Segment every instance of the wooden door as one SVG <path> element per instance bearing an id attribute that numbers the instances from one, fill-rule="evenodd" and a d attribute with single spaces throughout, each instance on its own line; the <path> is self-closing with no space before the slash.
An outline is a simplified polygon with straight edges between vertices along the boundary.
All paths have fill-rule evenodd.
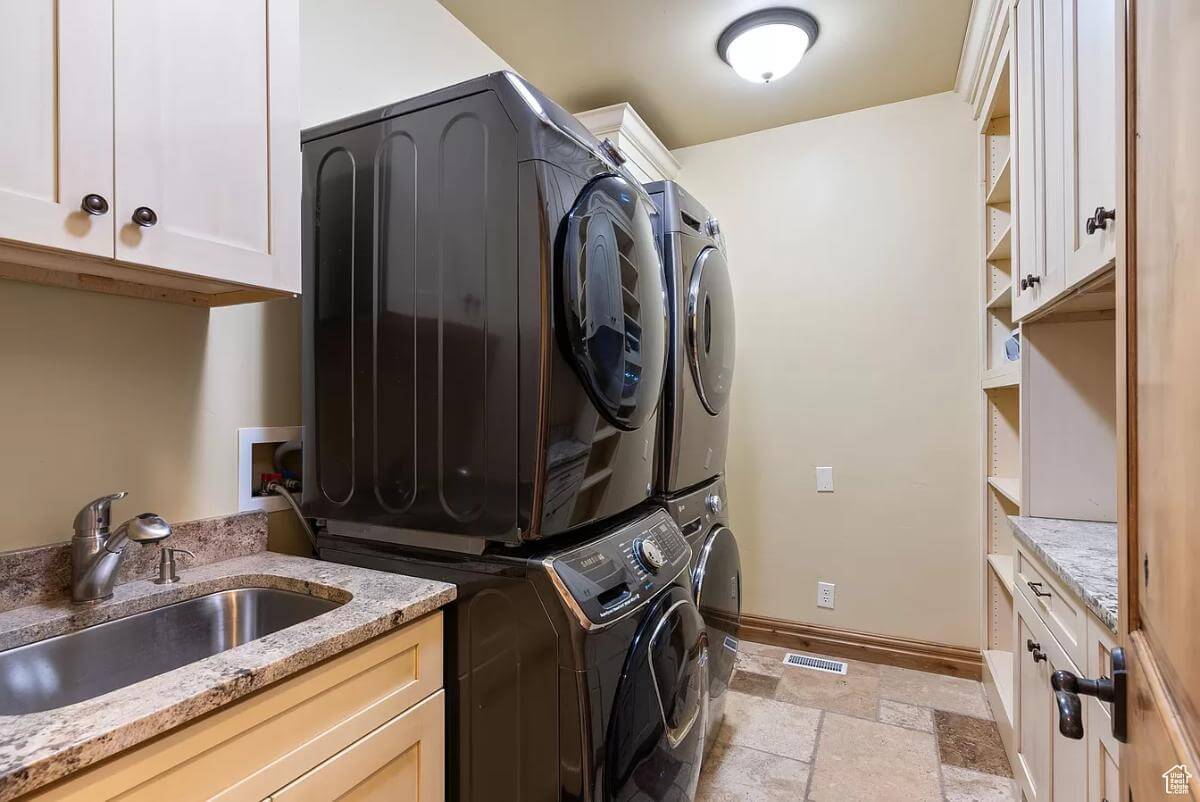
<path id="1" fill-rule="evenodd" d="M 112 89 L 112 4 L 95 0 L 0 0 L 0 239 L 101 256 L 113 256 Z M 97 195 L 91 215 L 82 209 L 84 197 Z"/>
<path id="2" fill-rule="evenodd" d="M 298 82 L 298 21 L 296 0 L 114 0 L 115 94 L 116 256 L 127 262 L 260 287 L 298 291 L 299 134 L 296 86 Z"/>
<path id="3" fill-rule="evenodd" d="M 1123 114 L 1126 160 L 1120 196 L 1129 212 L 1118 216 L 1118 321 L 1125 319 L 1126 426 L 1121 439 L 1126 484 L 1119 497 L 1124 506 L 1120 518 L 1123 636 L 1129 666 L 1128 739 L 1122 750 L 1120 767 L 1125 800 L 1200 799 L 1200 580 L 1200 488 L 1200 243 L 1200 151 L 1195 142 L 1200 125 L 1200 4 L 1192 0 L 1127 0 L 1127 22 L 1119 62 L 1127 65 L 1129 92 L 1117 96 L 1129 104 Z"/>
<path id="4" fill-rule="evenodd" d="M 1115 257 L 1116 225 L 1102 217 L 1100 226 L 1089 227 L 1088 220 L 1094 218 L 1098 206 L 1110 212 L 1116 209 L 1116 133 L 1118 129 L 1116 106 L 1116 22 L 1118 14 L 1113 0 L 1062 0 L 1064 7 L 1065 61 L 1065 132 L 1067 285 L 1072 285 L 1085 280 L 1107 266 Z"/>

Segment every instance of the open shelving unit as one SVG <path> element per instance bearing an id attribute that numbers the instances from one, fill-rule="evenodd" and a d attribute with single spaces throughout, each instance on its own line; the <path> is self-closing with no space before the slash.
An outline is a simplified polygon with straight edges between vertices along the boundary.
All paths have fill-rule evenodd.
<path id="1" fill-rule="evenodd" d="M 1021 512 L 1021 452 L 1020 433 L 1021 363 L 1007 358 L 1004 344 L 1014 332 L 1011 291 L 1015 257 L 1013 243 L 1013 154 L 1010 121 L 1010 47 L 1006 30 L 1001 34 L 986 100 L 979 113 L 980 181 L 980 217 L 983 233 L 980 258 L 980 404 L 983 463 L 980 474 L 982 509 L 980 528 L 980 556 L 983 585 L 981 633 L 985 689 L 1005 745 L 1011 751 L 1013 742 L 1014 674 L 1014 544 L 1007 517 Z"/>

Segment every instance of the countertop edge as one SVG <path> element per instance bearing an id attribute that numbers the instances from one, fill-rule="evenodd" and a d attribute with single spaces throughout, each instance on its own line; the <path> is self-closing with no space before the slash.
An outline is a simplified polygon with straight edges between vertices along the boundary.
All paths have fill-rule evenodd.
<path id="1" fill-rule="evenodd" d="M 1033 534 L 1026 530 L 1024 520 L 1027 516 L 1008 516 L 1012 532 L 1022 545 L 1031 550 L 1044 565 L 1061 581 L 1077 600 L 1115 636 L 1118 634 L 1118 611 L 1109 607 L 1104 601 L 1086 589 L 1068 568 L 1064 567 L 1044 546 Z M 1114 561 L 1112 574 L 1115 578 L 1117 572 L 1117 565 Z"/>

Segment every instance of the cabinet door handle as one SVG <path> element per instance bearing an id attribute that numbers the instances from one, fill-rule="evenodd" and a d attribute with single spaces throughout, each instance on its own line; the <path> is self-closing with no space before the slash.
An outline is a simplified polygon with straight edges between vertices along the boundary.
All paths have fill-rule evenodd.
<path id="1" fill-rule="evenodd" d="M 1027 280 L 1030 288 L 1037 284 L 1039 284 L 1041 280 L 1040 276 L 1036 276 L 1032 274 L 1027 275 Z"/>
<path id="2" fill-rule="evenodd" d="M 1092 217 L 1088 218 L 1086 222 L 1086 230 L 1088 235 L 1093 235 L 1097 229 L 1107 229 L 1107 221 L 1116 219 L 1116 210 L 1106 210 L 1103 206 L 1097 207 Z"/>
<path id="3" fill-rule="evenodd" d="M 1027 584 L 1036 597 L 1049 597 L 1053 595 L 1049 592 L 1046 592 L 1041 590 L 1043 583 L 1041 582 L 1027 581 Z"/>
<path id="4" fill-rule="evenodd" d="M 154 226 L 158 221 L 157 215 L 152 208 L 141 206 L 135 209 L 131 218 L 133 222 L 139 226 L 148 228 Z"/>
<path id="5" fill-rule="evenodd" d="M 1020 282 L 1020 286 L 1022 290 L 1029 290 L 1029 283 L 1028 278 L 1022 277 Z"/>
<path id="6" fill-rule="evenodd" d="M 90 215 L 97 216 L 101 216 L 105 214 L 109 211 L 109 205 L 107 201 L 103 196 L 93 193 L 89 193 L 82 198 L 81 205 L 81 210 Z"/>

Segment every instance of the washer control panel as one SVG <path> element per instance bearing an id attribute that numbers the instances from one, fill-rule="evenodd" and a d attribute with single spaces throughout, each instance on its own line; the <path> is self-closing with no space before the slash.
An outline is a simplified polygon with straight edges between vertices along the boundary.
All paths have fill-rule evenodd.
<path id="1" fill-rule="evenodd" d="M 664 510 L 658 510 L 606 536 L 569 551 L 547 558 L 544 563 L 550 572 L 556 586 L 587 626 L 595 627 L 619 619 L 671 583 L 690 562 L 691 550 L 675 522 Z"/>

